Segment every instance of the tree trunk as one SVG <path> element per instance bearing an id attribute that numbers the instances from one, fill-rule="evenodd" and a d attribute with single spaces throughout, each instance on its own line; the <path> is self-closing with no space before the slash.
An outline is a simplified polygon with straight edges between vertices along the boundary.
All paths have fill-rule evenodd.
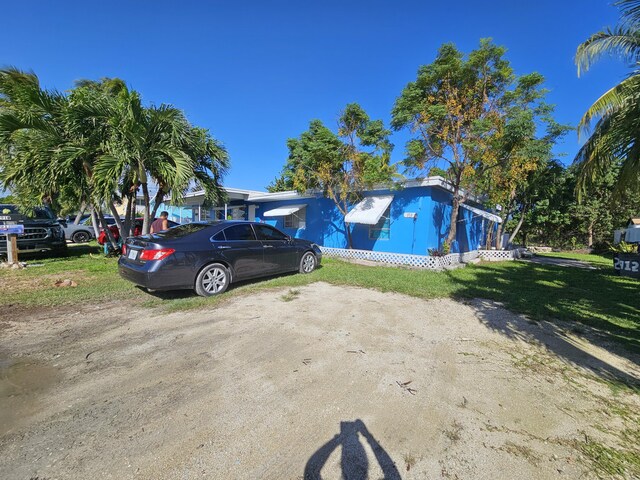
<path id="1" fill-rule="evenodd" d="M 123 228 L 122 232 L 124 232 L 123 239 L 123 243 L 132 233 L 132 211 L 135 211 L 135 203 L 131 204 L 136 201 L 134 199 L 135 196 L 129 193 L 126 198 L 127 198 L 127 203 L 124 223 L 123 224 Z"/>
<path id="2" fill-rule="evenodd" d="M 508 242 L 510 244 L 514 242 L 516 236 L 521 228 L 523 224 L 527 208 L 525 204 L 522 210 L 520 218 L 514 230 L 510 236 Z"/>
<path id="3" fill-rule="evenodd" d="M 347 247 L 348 249 L 352 249 L 353 248 L 352 243 L 352 237 L 350 229 L 350 224 L 346 222 L 344 223 L 345 227 L 345 230 L 347 238 Z"/>
<path id="4" fill-rule="evenodd" d="M 159 207 L 164 201 L 165 193 L 160 187 L 154 198 L 154 204 L 153 209 L 151 213 L 151 218 L 156 218 Z"/>
<path id="5" fill-rule="evenodd" d="M 492 246 L 493 242 L 493 230 L 494 222 L 490 220 L 489 225 L 487 230 L 487 234 L 485 248 L 488 250 L 490 250 Z"/>
<path id="6" fill-rule="evenodd" d="M 143 226 L 142 230 L 142 234 L 145 235 L 149 234 L 150 228 L 150 199 L 149 195 L 148 186 L 146 182 L 141 184 L 143 193 L 144 205 Z"/>
<path id="7" fill-rule="evenodd" d="M 449 232 L 447 236 L 446 241 L 451 248 L 453 242 L 456 238 L 457 230 L 457 219 L 459 211 L 460 201 L 459 193 L 458 192 L 458 188 L 456 188 L 453 195 L 452 203 L 452 207 L 450 221 L 450 225 Z"/>
<path id="8" fill-rule="evenodd" d="M 499 223 L 496 230 L 495 247 L 497 249 L 502 249 L 502 244 L 501 239 L 502 233 L 503 223 Z"/>
<path id="9" fill-rule="evenodd" d="M 92 204 L 91 208 L 91 212 L 92 226 L 94 230 L 95 238 L 97 239 L 99 235 L 100 232 L 99 227 L 99 223 L 98 218 L 95 207 Z"/>
<path id="10" fill-rule="evenodd" d="M 124 233 L 123 225 L 121 220 L 120 215 L 117 211 L 112 201 L 108 202 L 110 210 L 117 226 L 120 232 L 121 237 L 125 236 L 125 231 Z"/>
<path id="11" fill-rule="evenodd" d="M 119 247 L 102 213 L 100 209 L 97 209 L 97 214 L 100 220 L 101 225 L 105 232 L 109 241 L 111 244 L 114 250 L 117 250 Z"/>
<path id="12" fill-rule="evenodd" d="M 594 235 L 594 225 L 591 221 L 588 227 L 588 247 L 591 248 L 593 247 L 593 243 L 594 243 L 593 239 Z"/>
<path id="13" fill-rule="evenodd" d="M 86 205 L 83 201 L 82 203 L 78 213 L 73 223 L 76 225 L 77 225 L 80 223 L 82 216 L 84 213 L 86 209 Z"/>

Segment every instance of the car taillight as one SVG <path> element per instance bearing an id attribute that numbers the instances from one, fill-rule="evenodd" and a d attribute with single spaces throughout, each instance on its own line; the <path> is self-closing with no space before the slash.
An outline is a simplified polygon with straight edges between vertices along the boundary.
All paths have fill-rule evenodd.
<path id="1" fill-rule="evenodd" d="M 139 258 L 141 260 L 161 260 L 169 256 L 175 252 L 175 250 L 170 248 L 163 248 L 165 249 L 151 250 L 143 250 Z"/>
<path id="2" fill-rule="evenodd" d="M 121 250 L 121 254 L 122 256 L 126 256 L 127 249 L 126 244 L 123 244 Z"/>

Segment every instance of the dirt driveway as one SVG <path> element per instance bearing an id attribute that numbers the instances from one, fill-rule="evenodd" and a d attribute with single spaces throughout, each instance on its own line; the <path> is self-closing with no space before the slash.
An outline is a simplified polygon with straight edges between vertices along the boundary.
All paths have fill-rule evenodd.
<path id="1" fill-rule="evenodd" d="M 628 413 L 640 411 L 636 396 L 623 390 L 615 395 L 602 377 L 610 371 L 640 379 L 636 363 L 592 347 L 551 326 L 531 323 L 487 302 L 458 303 L 451 300 L 424 301 L 404 296 L 319 283 L 295 290 L 287 289 L 234 297 L 212 310 L 169 314 L 116 304 L 57 313 L 50 317 L 4 318 L 0 356 L 0 479 L 114 478 L 173 479 L 211 478 L 216 479 L 433 479 L 594 478 L 597 470 L 588 452 L 600 445 L 625 447 L 621 434 L 636 417 L 614 413 L 613 404 Z"/>

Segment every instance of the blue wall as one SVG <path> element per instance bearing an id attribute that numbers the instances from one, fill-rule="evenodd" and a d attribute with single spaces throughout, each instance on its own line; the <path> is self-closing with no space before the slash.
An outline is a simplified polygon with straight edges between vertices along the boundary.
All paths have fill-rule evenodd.
<path id="1" fill-rule="evenodd" d="M 451 210 L 451 194 L 441 189 L 430 187 L 415 187 L 394 191 L 384 190 L 367 192 L 366 196 L 394 194 L 394 198 L 390 207 L 390 231 L 389 238 L 369 239 L 369 225 L 351 224 L 353 248 L 358 249 L 422 255 L 427 255 L 430 248 L 441 248 L 448 232 Z M 259 203 L 256 212 L 256 221 L 263 221 L 280 229 L 293 237 L 307 239 L 326 247 L 347 248 L 347 241 L 343 216 L 331 200 L 323 197 Z M 451 252 L 461 252 L 477 249 L 484 241 L 483 218 L 466 209 L 460 208 L 458 219 L 457 241 L 451 246 Z M 302 229 L 289 229 L 284 227 L 284 217 L 262 217 L 263 212 L 284 206 L 306 204 L 306 227 Z M 408 218 L 404 216 L 405 212 L 416 213 L 416 218 Z"/>
<path id="2" fill-rule="evenodd" d="M 390 208 L 389 229 L 388 238 L 370 239 L 369 234 L 369 225 L 355 224 L 350 225 L 352 236 L 352 246 L 356 249 L 423 255 L 427 255 L 429 249 L 441 248 L 449 229 L 452 197 L 450 193 L 439 188 L 429 187 L 414 187 L 391 191 L 387 190 L 368 191 L 365 196 L 394 195 Z M 247 219 L 250 204 L 256 206 L 255 219 L 274 226 L 294 237 L 307 239 L 325 247 L 347 248 L 347 238 L 343 216 L 331 200 L 320 196 L 310 198 L 298 198 L 290 200 L 259 203 L 235 201 L 229 203 L 229 210 L 234 206 L 245 205 L 245 219 Z M 451 247 L 451 252 L 463 252 L 479 248 L 484 243 L 488 221 L 468 210 L 460 207 L 458 215 L 456 240 Z M 264 212 L 284 206 L 305 204 L 305 228 L 301 229 L 284 228 L 284 217 L 263 217 Z M 182 224 L 197 220 L 197 206 L 172 206 L 162 204 L 160 210 L 169 210 L 171 220 L 180 221 L 178 216 L 182 214 Z M 415 213 L 415 218 L 405 217 L 404 213 Z"/>

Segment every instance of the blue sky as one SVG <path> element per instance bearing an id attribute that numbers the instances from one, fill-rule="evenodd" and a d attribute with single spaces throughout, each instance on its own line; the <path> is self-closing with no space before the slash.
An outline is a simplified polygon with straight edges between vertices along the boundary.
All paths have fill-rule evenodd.
<path id="1" fill-rule="evenodd" d="M 233 165 L 224 183 L 235 188 L 262 189 L 278 174 L 287 157 L 286 140 L 303 132 L 311 119 L 318 118 L 334 129 L 339 111 L 349 102 L 359 102 L 371 116 L 389 122 L 392 105 L 406 83 L 414 79 L 419 65 L 431 63 L 440 44 L 453 41 L 464 52 L 476 47 L 481 37 L 490 37 L 508 49 L 507 56 L 518 74 L 540 71 L 547 79 L 550 101 L 557 105 L 557 120 L 575 125 L 586 108 L 601 94 L 627 74 L 625 66 L 613 60 L 604 60 L 578 80 L 573 60 L 577 45 L 592 33 L 617 21 L 618 13 L 609 0 L 540 0 L 533 2 L 514 0 L 437 2 L 431 1 L 243 1 L 118 1 L 100 2 L 63 0 L 23 2 L 0 0 L 4 19 L 0 35 L 0 63 L 34 71 L 46 88 L 71 89 L 74 80 L 83 78 L 120 77 L 141 93 L 146 102 L 172 104 L 184 110 L 191 122 L 206 128 L 227 146 Z M 566 153 L 563 162 L 570 162 L 579 146 L 576 135 L 571 133 L 557 151 Z M 397 133 L 391 138 L 396 145 L 392 161 L 401 161 L 407 134 Z"/>

